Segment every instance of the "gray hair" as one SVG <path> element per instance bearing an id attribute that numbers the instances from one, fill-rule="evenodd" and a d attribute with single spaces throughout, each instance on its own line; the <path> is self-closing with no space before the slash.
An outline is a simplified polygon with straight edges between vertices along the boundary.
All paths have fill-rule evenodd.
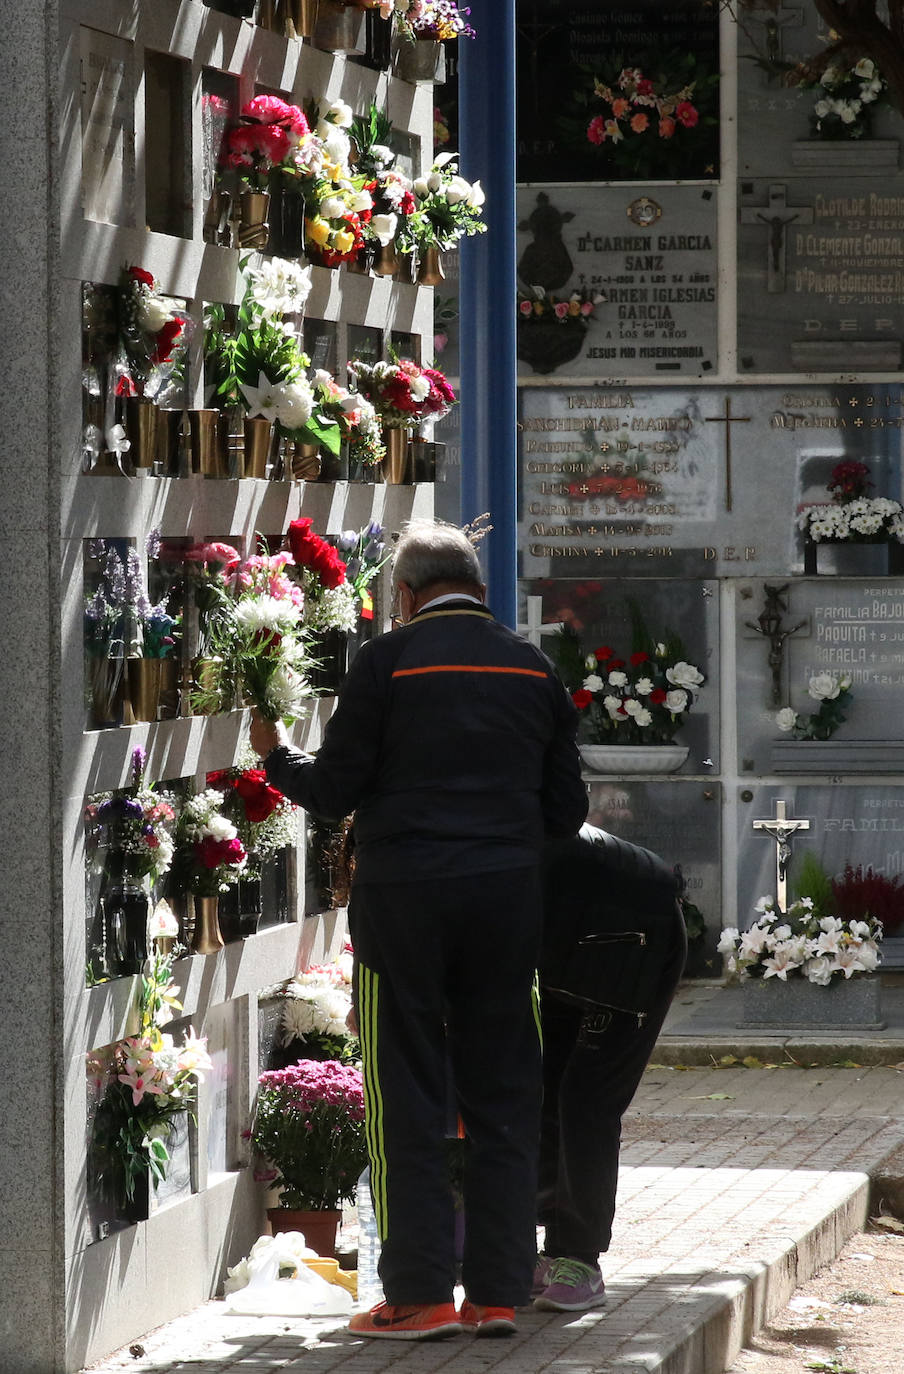
<path id="1" fill-rule="evenodd" d="M 395 586 L 404 581 L 416 593 L 435 583 L 445 582 L 478 588 L 483 584 L 483 576 L 475 548 L 463 530 L 451 523 L 429 520 L 410 521 L 400 536 L 393 556 L 392 579 Z"/>

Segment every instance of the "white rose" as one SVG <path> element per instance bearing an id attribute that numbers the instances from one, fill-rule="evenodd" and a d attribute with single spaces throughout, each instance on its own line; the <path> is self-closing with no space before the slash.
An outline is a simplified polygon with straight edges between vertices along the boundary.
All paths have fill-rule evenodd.
<path id="1" fill-rule="evenodd" d="M 137 314 L 137 321 L 141 329 L 148 333 L 157 334 L 173 317 L 173 313 L 170 307 L 159 297 L 155 295 L 142 295 L 139 299 Z"/>
<path id="2" fill-rule="evenodd" d="M 584 667 L 589 672 L 596 672 L 598 662 L 594 654 L 588 654 L 584 661 Z"/>
<path id="3" fill-rule="evenodd" d="M 700 686 L 704 680 L 703 676 L 696 667 L 684 661 L 680 661 L 666 670 L 666 679 L 679 688 L 691 688 Z"/>
<path id="4" fill-rule="evenodd" d="M 467 201 L 472 191 L 471 184 L 461 176 L 456 175 L 451 177 L 445 187 L 444 194 L 447 201 L 451 206 L 463 201 Z"/>
<path id="5" fill-rule="evenodd" d="M 840 690 L 839 679 L 833 673 L 821 673 L 810 677 L 808 687 L 808 694 L 815 700 L 833 700 L 838 697 Z"/>
<path id="6" fill-rule="evenodd" d="M 583 682 L 583 688 L 588 691 L 595 693 L 599 691 L 603 688 L 603 682 L 601 677 L 597 674 L 590 674 Z"/>
<path id="7" fill-rule="evenodd" d="M 363 189 L 354 194 L 349 201 L 349 207 L 352 211 L 357 212 L 369 210 L 373 208 L 373 199 L 370 191 Z"/>
<path id="8" fill-rule="evenodd" d="M 876 947 L 871 943 L 866 943 L 856 948 L 857 963 L 862 970 L 867 972 L 871 972 L 875 971 L 879 963 L 879 953 Z"/>
<path id="9" fill-rule="evenodd" d="M 417 402 L 421 402 L 427 399 L 430 393 L 430 384 L 428 379 L 422 376 L 418 376 L 409 379 L 409 388 L 412 398 Z"/>
<path id="10" fill-rule="evenodd" d="M 853 69 L 854 74 L 863 79 L 869 81 L 874 77 L 875 71 L 875 64 L 871 59 L 864 57 L 859 60 Z"/>
<path id="11" fill-rule="evenodd" d="M 395 154 L 390 148 L 385 145 L 373 144 L 370 150 L 373 162 L 382 167 L 389 167 L 395 159 Z"/>
<path id="12" fill-rule="evenodd" d="M 426 180 L 428 191 L 432 193 L 439 191 L 442 186 L 443 182 L 441 174 L 434 170 L 429 173 Z"/>
<path id="13" fill-rule="evenodd" d="M 841 121 L 845 124 L 850 124 L 854 123 L 860 110 L 860 103 L 856 101 L 840 102 L 838 112 Z"/>
<path id="14" fill-rule="evenodd" d="M 320 215 L 325 219 L 334 219 L 342 217 L 346 211 L 346 205 L 344 201 L 338 197 L 330 196 L 323 201 L 319 208 Z"/>
<path id="15" fill-rule="evenodd" d="M 395 214 L 379 214 L 373 216 L 370 221 L 370 227 L 382 246 L 386 246 L 395 236 L 398 220 Z"/>
<path id="16" fill-rule="evenodd" d="M 430 190 L 427 179 L 423 177 L 417 177 L 412 184 L 412 192 L 420 199 L 424 199 L 430 194 Z"/>
<path id="17" fill-rule="evenodd" d="M 470 192 L 467 198 L 467 204 L 474 209 L 479 209 L 485 202 L 485 196 L 479 179 L 472 183 Z"/>
<path id="18" fill-rule="evenodd" d="M 827 986 L 831 981 L 833 970 L 832 961 L 823 955 L 807 960 L 803 967 L 804 976 L 812 983 L 822 986 Z"/>
<path id="19" fill-rule="evenodd" d="M 798 715 L 792 708 L 786 707 L 779 711 L 775 717 L 775 723 L 778 729 L 783 732 L 791 732 L 797 723 Z"/>
<path id="20" fill-rule="evenodd" d="M 345 128 L 350 128 L 353 120 L 353 112 L 351 106 L 340 99 L 336 99 L 326 112 L 325 118 L 338 127 Z"/>
<path id="21" fill-rule="evenodd" d="M 677 714 L 687 709 L 688 703 L 688 694 L 682 690 L 672 690 L 667 693 L 664 704 L 667 710 L 672 714 Z"/>
<path id="22" fill-rule="evenodd" d="M 816 102 L 814 106 L 814 112 L 817 118 L 821 119 L 826 117 L 830 112 L 830 104 L 824 99 L 823 99 Z"/>

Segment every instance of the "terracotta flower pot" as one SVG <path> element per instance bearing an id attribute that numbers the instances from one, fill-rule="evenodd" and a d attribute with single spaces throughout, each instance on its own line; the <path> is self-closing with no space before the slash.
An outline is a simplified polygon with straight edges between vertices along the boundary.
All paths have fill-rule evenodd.
<path id="1" fill-rule="evenodd" d="M 277 1207 L 267 1209 L 267 1216 L 274 1234 L 290 1231 L 299 1231 L 303 1233 L 308 1246 L 316 1251 L 320 1256 L 335 1257 L 336 1235 L 341 1215 L 338 1210 L 319 1210 L 311 1211 Z"/>

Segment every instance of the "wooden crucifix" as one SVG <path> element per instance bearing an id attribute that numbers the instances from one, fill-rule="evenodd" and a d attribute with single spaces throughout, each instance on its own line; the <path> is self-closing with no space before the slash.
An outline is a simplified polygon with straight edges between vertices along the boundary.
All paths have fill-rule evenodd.
<path id="1" fill-rule="evenodd" d="M 747 207 L 741 211 L 741 224 L 764 224 L 769 230 L 767 245 L 767 293 L 784 293 L 786 284 L 786 228 L 790 223 L 812 224 L 814 213 L 812 207 L 792 207 L 787 204 L 787 188 L 782 184 L 771 184 L 768 189 L 766 207 Z"/>
<path id="2" fill-rule="evenodd" d="M 784 60 L 783 41 L 786 30 L 802 27 L 804 22 L 803 10 L 801 6 L 787 7 L 779 0 L 779 4 L 772 4 L 760 10 L 751 7 L 744 15 L 747 23 L 753 22 L 761 25 L 763 33 L 763 50 L 767 63 L 778 64 Z M 776 69 L 772 74 L 764 73 L 764 79 L 767 86 L 781 82 L 782 73 L 776 65 Z"/>
<path id="3" fill-rule="evenodd" d="M 776 817 L 769 819 L 757 819 L 752 822 L 753 830 L 769 835 L 777 844 L 776 863 L 776 905 L 783 914 L 787 911 L 787 873 L 792 853 L 791 839 L 796 833 L 807 831 L 812 827 L 809 819 L 795 819 L 786 817 L 786 803 L 784 799 L 778 799 L 775 804 Z"/>
<path id="4" fill-rule="evenodd" d="M 740 417 L 732 415 L 731 408 L 731 396 L 725 396 L 725 412 L 723 416 L 709 417 L 704 417 L 705 422 L 720 423 L 725 424 L 725 510 L 730 512 L 732 508 L 733 495 L 732 490 L 732 463 L 731 424 L 736 423 L 749 423 L 752 417 Z"/>

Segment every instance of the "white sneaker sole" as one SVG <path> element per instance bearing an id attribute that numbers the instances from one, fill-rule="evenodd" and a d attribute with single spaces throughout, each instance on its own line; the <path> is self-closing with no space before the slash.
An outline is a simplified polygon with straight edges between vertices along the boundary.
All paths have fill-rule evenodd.
<path id="1" fill-rule="evenodd" d="M 607 1296 L 604 1289 L 588 1299 L 571 1303 L 548 1298 L 544 1294 L 535 1299 L 533 1304 L 535 1308 L 545 1311 L 563 1312 L 582 1311 L 587 1310 L 604 1305 Z"/>

